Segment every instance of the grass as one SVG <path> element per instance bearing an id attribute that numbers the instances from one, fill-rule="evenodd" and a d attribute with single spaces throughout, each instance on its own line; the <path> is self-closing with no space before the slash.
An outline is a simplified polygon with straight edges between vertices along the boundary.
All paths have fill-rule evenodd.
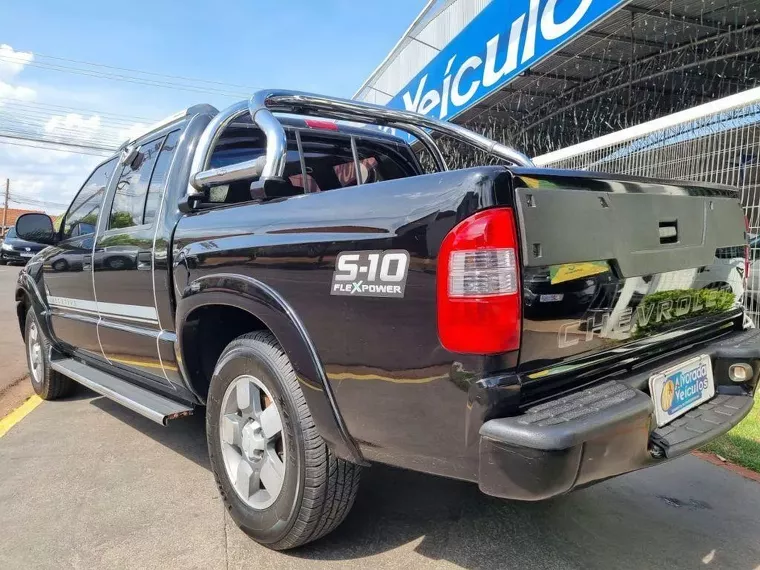
<path id="1" fill-rule="evenodd" d="M 756 405 L 747 417 L 731 431 L 705 446 L 702 451 L 718 455 L 734 463 L 760 473 L 760 389 L 755 396 Z"/>

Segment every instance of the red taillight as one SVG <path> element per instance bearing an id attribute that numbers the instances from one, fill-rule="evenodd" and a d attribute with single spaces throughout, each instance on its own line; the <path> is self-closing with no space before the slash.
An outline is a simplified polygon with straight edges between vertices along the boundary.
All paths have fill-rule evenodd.
<path id="1" fill-rule="evenodd" d="M 314 119 L 306 119 L 305 122 L 307 127 L 313 129 L 320 129 L 325 130 L 338 131 L 339 129 L 337 124 L 331 121 Z"/>
<path id="2" fill-rule="evenodd" d="M 513 211 L 509 208 L 497 208 L 477 213 L 461 222 L 450 231 L 443 241 L 438 258 L 437 281 L 438 334 L 442 345 L 449 351 L 463 353 L 492 354 L 519 349 L 521 326 L 521 304 L 517 233 Z"/>

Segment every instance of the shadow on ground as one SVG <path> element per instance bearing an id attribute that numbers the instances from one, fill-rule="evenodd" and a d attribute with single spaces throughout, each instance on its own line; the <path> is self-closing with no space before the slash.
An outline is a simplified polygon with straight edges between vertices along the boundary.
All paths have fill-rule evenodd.
<path id="1" fill-rule="evenodd" d="M 739 568 L 739 562 L 758 557 L 754 564 L 760 564 L 760 553 L 753 547 L 726 544 L 715 537 L 715 517 L 735 522 L 732 507 L 720 502 L 727 489 L 702 489 L 697 472 L 716 468 L 693 458 L 684 458 L 695 463 L 691 468 L 674 468 L 678 462 L 631 475 L 546 502 L 532 503 L 507 502 L 482 495 L 476 485 L 378 465 L 364 470 L 357 502 L 345 522 L 327 538 L 284 554 L 266 553 L 285 565 L 309 565 L 319 562 L 356 561 L 376 556 L 379 564 L 395 549 L 413 552 L 432 561 L 446 561 L 468 569 L 535 568 Z M 92 404 L 191 461 L 208 469 L 204 417 L 200 415 L 173 422 L 167 427 L 159 426 L 104 398 L 96 398 Z M 241 548 L 253 559 L 263 555 L 258 546 L 245 540 Z M 733 489 L 733 481 L 720 484 Z"/>
<path id="2" fill-rule="evenodd" d="M 171 422 L 165 427 L 143 417 L 115 402 L 104 397 L 97 397 L 90 403 L 95 406 L 164 446 L 205 468 L 210 470 L 205 433 L 205 416 L 201 413 Z M 84 397 L 92 397 L 98 395 L 88 390 Z M 205 409 L 201 408 L 201 412 Z"/>

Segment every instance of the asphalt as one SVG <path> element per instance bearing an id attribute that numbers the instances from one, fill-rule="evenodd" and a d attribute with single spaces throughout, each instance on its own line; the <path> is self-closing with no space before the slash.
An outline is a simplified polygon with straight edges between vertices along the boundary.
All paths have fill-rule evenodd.
<path id="1" fill-rule="evenodd" d="M 381 466 L 366 468 L 357 502 L 345 523 L 322 541 L 288 553 L 275 553 L 254 543 L 233 524 L 221 502 L 208 467 L 203 416 L 190 417 L 164 428 L 84 389 L 68 400 L 42 403 L 0 439 L 0 569 L 51 568 L 119 569 L 124 568 L 342 568 L 591 569 L 703 568 L 760 570 L 760 485 L 690 455 L 663 466 L 628 475 L 545 503 L 511 503 L 483 496 L 474 485 Z M 33 392 L 28 381 L 16 382 L 26 374 L 26 361 L 17 327 L 12 292 L 18 268 L 0 267 L 0 417 Z"/>
<path id="2" fill-rule="evenodd" d="M 18 274 L 21 268 L 17 266 L 0 266 L 0 360 L 2 367 L 2 374 L 0 374 L 0 393 L 18 379 L 26 375 L 27 371 L 27 365 L 17 319 L 15 299 L 15 287 Z"/>
<path id="3" fill-rule="evenodd" d="M 23 381 L 27 374 L 27 366 L 23 344 L 19 329 L 16 311 L 15 296 L 15 286 L 20 266 L 0 266 L 0 418 L 4 416 L 19 405 L 33 393 L 31 385 Z"/>
<path id="4" fill-rule="evenodd" d="M 357 503 L 345 523 L 323 541 L 288 553 L 277 553 L 257 545 L 235 527 L 221 504 L 207 462 L 203 417 L 186 418 L 164 428 L 83 389 L 73 399 L 43 403 L 0 439 L 0 568 L 208 568 L 343 568 L 592 569 L 695 568 L 756 570 L 760 565 L 760 488 L 757 483 L 690 456 L 543 503 L 513 503 L 482 496 L 475 485 L 379 466 L 365 470 Z"/>

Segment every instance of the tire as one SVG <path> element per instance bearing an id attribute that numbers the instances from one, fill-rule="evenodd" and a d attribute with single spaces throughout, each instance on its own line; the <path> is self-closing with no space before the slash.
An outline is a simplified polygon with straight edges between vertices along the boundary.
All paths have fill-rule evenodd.
<path id="1" fill-rule="evenodd" d="M 109 258 L 106 262 L 106 264 L 109 269 L 116 270 L 127 269 L 129 264 L 129 260 L 122 256 L 116 256 Z"/>
<path id="2" fill-rule="evenodd" d="M 49 360 L 49 344 L 43 333 L 33 309 L 31 307 L 27 313 L 25 323 L 25 332 L 24 336 L 26 357 L 29 369 L 31 382 L 37 395 L 46 400 L 54 400 L 71 394 L 75 386 L 74 381 L 51 368 Z"/>
<path id="3" fill-rule="evenodd" d="M 209 390 L 206 417 L 208 445 L 212 469 L 225 506 L 238 526 L 258 542 L 274 550 L 286 550 L 315 540 L 334 530 L 344 519 L 354 503 L 360 478 L 360 466 L 342 460 L 334 456 L 318 433 L 289 360 L 270 332 L 255 332 L 238 337 L 225 348 L 215 368 Z M 271 485 L 271 475 L 265 477 L 266 466 L 250 477 L 251 465 L 277 464 L 278 457 L 283 470 L 280 487 Z M 239 419 L 246 414 L 240 408 L 240 402 L 252 402 L 250 415 L 255 418 L 257 398 L 260 406 L 259 419 Z M 264 418 L 273 416 L 270 409 L 273 403 L 281 425 L 278 437 L 275 428 L 265 429 L 273 423 Z M 266 450 L 247 452 L 256 440 L 263 449 L 262 438 L 266 438 Z M 235 478 L 246 483 L 236 486 L 230 474 L 239 456 Z M 269 487 L 274 487 L 275 495 L 269 494 Z M 229 429 L 219 430 L 223 422 Z M 264 459 L 258 458 L 257 453 L 264 453 Z"/>
<path id="4" fill-rule="evenodd" d="M 52 267 L 54 271 L 60 272 L 68 270 L 69 266 L 67 260 L 63 259 L 59 259 L 52 263 Z"/>

